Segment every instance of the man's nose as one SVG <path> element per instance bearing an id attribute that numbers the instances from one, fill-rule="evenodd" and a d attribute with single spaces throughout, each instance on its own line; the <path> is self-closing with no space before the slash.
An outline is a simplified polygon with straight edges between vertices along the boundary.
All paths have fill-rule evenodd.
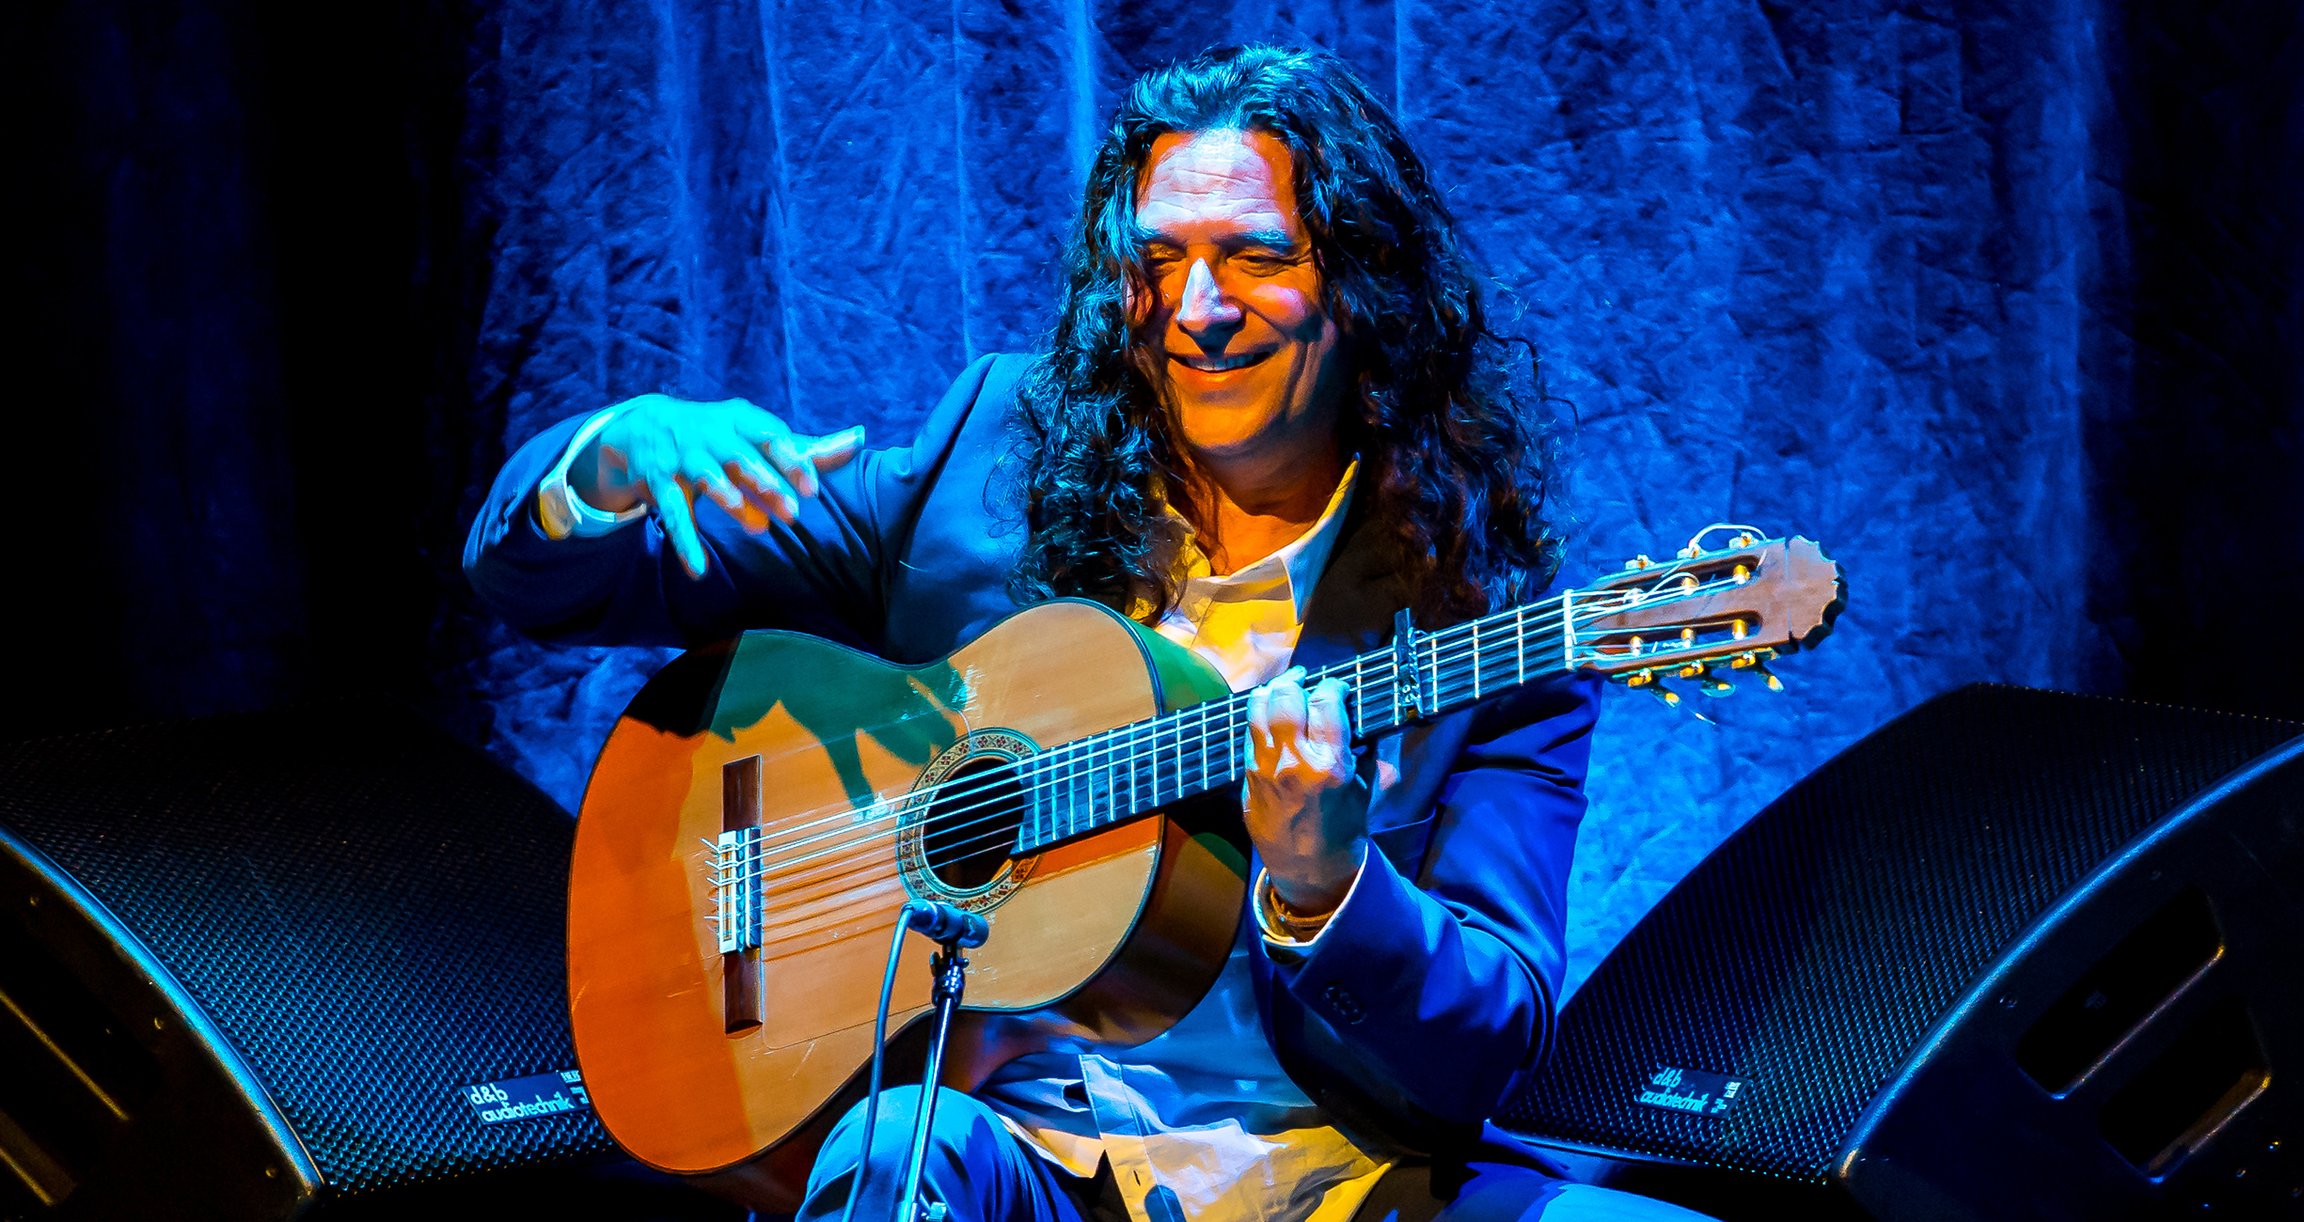
<path id="1" fill-rule="evenodd" d="M 1241 322 L 1243 315 L 1239 305 L 1227 297 L 1217 282 L 1206 259 L 1196 259 L 1189 270 L 1176 313 L 1176 322 L 1207 350 L 1221 347 L 1223 339 Z"/>

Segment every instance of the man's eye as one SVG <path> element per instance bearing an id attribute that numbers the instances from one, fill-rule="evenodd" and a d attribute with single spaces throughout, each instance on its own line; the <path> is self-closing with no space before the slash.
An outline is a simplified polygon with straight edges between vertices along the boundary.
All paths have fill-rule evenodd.
<path id="1" fill-rule="evenodd" d="M 1267 255 L 1238 255 L 1229 260 L 1234 266 L 1253 275 L 1266 276 L 1277 274 L 1291 265 L 1291 261 L 1283 258 Z"/>

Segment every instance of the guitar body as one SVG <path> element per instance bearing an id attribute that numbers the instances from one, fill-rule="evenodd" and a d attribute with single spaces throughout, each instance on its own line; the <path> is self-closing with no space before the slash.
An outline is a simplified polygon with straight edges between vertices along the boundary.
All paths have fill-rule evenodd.
<path id="1" fill-rule="evenodd" d="M 970 1088 L 1002 1062 L 1062 1035 L 1133 1044 L 1167 1029 L 1207 991 L 1230 949 L 1244 904 L 1245 849 L 1236 822 L 1155 815 L 1101 830 L 1027 857 L 1011 856 L 1015 823 L 1001 823 L 987 767 L 1227 693 L 1223 680 L 1191 654 L 1097 604 L 1060 600 L 1019 613 L 940 662 L 905 668 L 805 636 L 767 631 L 681 657 L 647 686 L 608 738 L 583 803 L 572 862 L 568 949 L 571 1014 L 579 1060 L 596 1113 L 627 1152 L 656 1168 L 713 1179 L 760 1208 L 792 1208 L 818 1145 L 870 1061 L 880 979 L 900 906 L 916 894 L 984 914 L 992 936 L 970 955 L 965 1009 L 948 1053 L 945 1084 Z M 929 1012 L 928 941 L 913 934 L 894 984 L 890 1032 Z M 733 874 L 755 881 L 758 929 L 736 950 L 725 940 Z"/>

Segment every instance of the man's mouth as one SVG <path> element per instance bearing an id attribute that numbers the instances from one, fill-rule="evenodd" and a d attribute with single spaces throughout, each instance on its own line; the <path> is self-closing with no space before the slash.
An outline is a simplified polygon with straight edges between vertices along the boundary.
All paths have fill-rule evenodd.
<path id="1" fill-rule="evenodd" d="M 1209 373 L 1221 373 L 1245 368 L 1259 363 L 1271 356 L 1271 350 L 1227 356 L 1189 355 L 1171 352 L 1168 357 L 1173 361 L 1200 372 Z"/>

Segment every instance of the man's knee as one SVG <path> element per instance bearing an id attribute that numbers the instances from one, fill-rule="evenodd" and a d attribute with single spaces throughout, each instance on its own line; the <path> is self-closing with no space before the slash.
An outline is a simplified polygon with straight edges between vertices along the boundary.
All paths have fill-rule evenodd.
<path id="1" fill-rule="evenodd" d="M 882 1091 L 871 1138 L 870 1164 L 875 1175 L 884 1168 L 899 1174 L 909 1153 L 918 1113 L 927 1094 L 920 1086 L 900 1086 Z M 981 1140 L 987 1129 L 998 1130 L 1001 1124 L 993 1113 L 976 1099 L 947 1088 L 939 1088 L 928 1146 L 932 1167 L 940 1157 L 946 1161 L 963 1156 L 970 1143 Z M 844 1169 L 867 1161 L 862 1150 L 869 1099 L 854 1106 L 834 1127 L 819 1155 L 817 1165 L 819 1175 L 829 1167 Z"/>
<path id="2" fill-rule="evenodd" d="M 1022 1165 L 1031 1160 L 992 1112 L 974 1098 L 946 1089 L 935 1094 L 935 1111 L 922 1164 L 922 1188 L 929 1198 L 949 1205 L 955 1220 L 1002 1219 L 1046 1213 L 1033 1208 L 1036 1199 Z M 902 1087 L 883 1092 L 874 1122 L 869 1153 L 865 1149 L 865 1104 L 856 1105 L 834 1128 L 819 1153 L 809 1178 L 807 1197 L 798 1216 L 801 1222 L 829 1222 L 845 1215 L 849 1198 L 856 1197 L 857 1218 L 889 1217 L 907 1165 L 915 1123 L 926 1094 L 920 1087 Z"/>

